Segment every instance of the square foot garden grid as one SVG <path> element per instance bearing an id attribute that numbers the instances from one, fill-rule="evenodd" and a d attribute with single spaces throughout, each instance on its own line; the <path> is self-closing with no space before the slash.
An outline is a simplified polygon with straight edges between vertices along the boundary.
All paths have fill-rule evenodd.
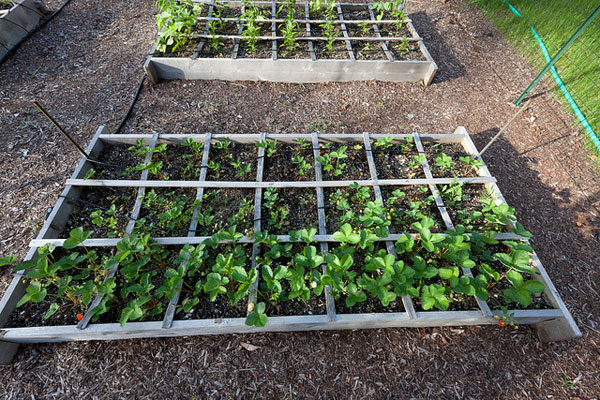
<path id="1" fill-rule="evenodd" d="M 429 210 L 437 211 L 440 231 L 451 232 L 459 222 L 451 218 L 459 213 L 451 211 L 456 200 L 449 189 L 470 184 L 486 190 L 495 205 L 506 205 L 503 197 L 465 129 L 460 127 L 452 134 L 230 134 L 176 134 L 130 135 L 104 134 L 100 127 L 87 150 L 92 157 L 131 145 L 144 149 L 141 155 L 145 166 L 152 165 L 167 147 L 185 145 L 193 149 L 192 157 L 197 157 L 198 171 L 187 180 L 151 179 L 152 168 L 144 168 L 138 179 L 94 179 L 93 168 L 101 168 L 103 164 L 83 158 L 80 162 L 36 239 L 32 241 L 26 260 L 35 259 L 39 249 L 47 245 L 67 248 L 68 233 L 63 232 L 85 191 L 128 189 L 137 191 L 138 197 L 131 205 L 130 219 L 123 224 L 124 239 L 116 237 L 86 238 L 77 248 L 111 251 L 134 230 L 143 212 L 151 213 L 147 207 L 147 199 L 157 199 L 151 192 L 162 190 L 191 190 L 191 199 L 196 198 L 193 218 L 183 221 L 190 229 L 173 230 L 177 235 L 154 236 L 154 244 L 165 249 L 179 249 L 186 244 L 197 245 L 210 238 L 200 228 L 203 203 L 211 201 L 213 207 L 220 207 L 231 189 L 243 190 L 232 201 L 246 204 L 252 233 L 237 236 L 236 242 L 247 255 L 248 271 L 260 268 L 265 258 L 264 250 L 256 241 L 265 220 L 260 213 L 272 212 L 277 203 L 273 191 L 300 190 L 306 193 L 308 207 L 314 202 L 317 206 L 314 244 L 319 246 L 322 253 L 333 252 L 344 240 L 326 228 L 334 216 L 329 201 L 350 187 L 355 191 L 350 201 L 362 193 L 363 200 L 394 201 L 401 197 L 397 187 L 408 193 L 416 187 L 415 196 L 426 193 L 431 202 Z M 94 323 L 89 311 L 102 302 L 102 294 L 98 294 L 77 321 L 67 322 L 62 326 L 21 326 L 15 316 L 27 313 L 17 306 L 28 285 L 26 271 L 18 272 L 0 303 L 1 350 L 5 355 L 15 350 L 15 343 L 55 342 L 79 340 L 101 340 L 256 332 L 476 325 L 498 324 L 498 319 L 507 316 L 517 324 L 535 324 L 543 341 L 563 340 L 582 336 L 537 256 L 533 251 L 524 262 L 532 268 L 531 278 L 544 284 L 543 292 L 538 299 L 539 306 L 500 310 L 492 297 L 487 302 L 470 295 L 470 304 L 446 311 L 431 311 L 417 298 L 399 294 L 393 312 L 348 312 L 349 308 L 331 295 L 331 287 L 323 288 L 321 304 L 315 304 L 315 311 L 293 310 L 285 317 L 276 309 L 263 327 L 246 325 L 246 314 L 254 309 L 264 273 L 252 283 L 241 309 L 230 316 L 212 313 L 219 303 L 210 302 L 206 293 L 199 305 L 201 313 L 180 318 L 177 313 L 185 297 L 180 284 L 160 312 L 149 321 L 118 324 L 119 315 L 107 315 Z M 228 176 L 229 181 L 208 180 L 208 167 L 223 150 L 234 146 L 243 154 L 244 146 L 251 146 L 256 152 L 252 162 L 246 160 L 252 167 L 253 181 Z M 283 157 L 274 164 L 283 165 L 287 156 L 300 166 L 298 155 L 303 151 L 305 160 L 310 160 L 310 173 L 304 168 L 308 180 L 289 175 L 290 181 L 263 181 L 271 157 Z M 412 152 L 412 166 L 405 171 L 406 178 L 378 179 L 378 164 L 396 149 L 400 152 Z M 347 163 L 359 166 L 354 173 L 361 179 L 345 180 L 323 180 L 338 167 L 328 161 L 328 155 L 348 151 Z M 393 234 L 375 236 L 373 243 L 379 243 L 395 258 L 402 238 L 418 238 L 418 233 Z M 458 168 L 458 177 L 436 177 L 461 154 L 466 154 L 472 169 Z M 527 242 L 527 234 L 510 222 L 509 228 L 496 234 L 495 239 Z M 282 245 L 301 246 L 302 240 L 288 235 L 277 235 Z M 174 269 L 190 260 L 163 258 Z M 106 279 L 120 272 L 118 264 L 112 266 Z M 461 268 L 463 276 L 474 277 L 471 268 Z M 217 190 L 216 201 L 203 194 Z M 360 170 L 360 158 L 366 159 L 366 171 Z M 267 212 L 264 206 L 268 200 L 272 208 Z M 290 154 L 276 146 L 289 147 Z M 460 223 L 470 224 L 464 215 Z M 232 163 L 241 161 L 231 156 Z M 324 195 L 330 192 L 335 193 L 329 198 Z M 299 196 L 294 192 L 287 199 Z M 464 193 L 478 193 L 473 189 Z"/>
<path id="2" fill-rule="evenodd" d="M 173 50 L 174 45 L 161 45 L 160 37 L 143 67 L 151 81 L 182 79 L 258 80 L 278 82 L 304 83 L 366 80 L 423 82 L 428 86 L 437 72 L 437 66 L 411 22 L 404 14 L 402 4 L 398 3 L 400 16 L 387 10 L 378 11 L 372 3 L 357 4 L 317 2 L 316 6 L 308 2 L 295 3 L 260 1 L 243 3 L 239 1 L 193 2 L 202 7 L 197 17 L 198 21 L 184 44 Z M 159 35 L 172 31 L 166 22 Z M 249 12 L 248 7 L 259 11 Z M 191 8 L 191 4 L 179 6 Z"/>
<path id="3" fill-rule="evenodd" d="M 3 9 L 3 5 L 8 7 L 12 3 L 4 3 L 0 2 L 0 58 L 5 55 L 8 51 L 26 36 L 44 20 L 50 13 L 43 0 L 23 0 L 8 9 Z"/>

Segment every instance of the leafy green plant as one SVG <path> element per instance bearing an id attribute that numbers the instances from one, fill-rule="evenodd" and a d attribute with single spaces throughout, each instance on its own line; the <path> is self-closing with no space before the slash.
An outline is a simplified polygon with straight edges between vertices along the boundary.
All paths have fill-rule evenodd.
<path id="1" fill-rule="evenodd" d="M 333 171 L 333 176 L 338 176 L 342 174 L 347 164 L 339 161 L 348 157 L 347 153 L 346 155 L 347 146 L 341 146 L 335 151 L 329 152 L 317 157 L 317 161 L 321 163 L 324 171 Z"/>
<path id="2" fill-rule="evenodd" d="M 438 167 L 443 171 L 449 171 L 455 164 L 451 157 L 447 156 L 446 154 L 442 152 L 434 159 L 434 164 Z"/>
<path id="3" fill-rule="evenodd" d="M 276 187 L 270 187 L 265 190 L 264 194 L 263 205 L 264 209 L 269 210 L 269 214 L 268 221 L 271 226 L 277 229 L 281 229 L 289 224 L 288 218 L 290 211 L 288 206 L 280 202 L 279 195 Z"/>
<path id="4" fill-rule="evenodd" d="M 217 33 L 223 30 L 225 26 L 225 22 L 222 17 L 223 13 L 223 9 L 227 6 L 216 4 L 215 5 L 208 15 L 211 18 L 208 22 L 208 33 L 211 37 L 208 39 L 210 47 L 216 51 L 220 51 L 218 50 L 225 45 L 222 40 L 223 38 Z"/>
<path id="5" fill-rule="evenodd" d="M 168 49 L 174 51 L 185 46 L 196 24 L 197 18 L 201 14 L 202 7 L 199 3 L 195 3 L 190 0 L 157 0 L 157 6 L 162 10 L 156 17 L 157 26 L 159 31 L 163 30 L 159 37 L 159 40 L 156 48 L 158 52 L 166 53 Z"/>
<path id="6" fill-rule="evenodd" d="M 337 14 L 336 11 L 336 4 L 335 0 L 326 0 L 326 5 L 324 10 L 322 10 L 326 22 L 319 26 L 323 29 L 323 36 L 325 39 L 325 48 L 330 51 L 333 51 L 333 45 L 335 41 L 336 35 L 336 27 L 334 23 Z M 321 11 L 320 5 L 318 10 Z"/>
<path id="7" fill-rule="evenodd" d="M 63 247 L 67 250 L 81 248 L 84 252 L 74 251 L 59 258 L 55 254 L 56 247 L 49 244 L 38 249 L 36 258 L 21 263 L 14 267 L 14 271 L 25 271 L 25 276 L 29 283 L 24 294 L 17 304 L 17 308 L 28 302 L 39 303 L 50 297 L 53 300 L 43 318 L 47 319 L 62 309 L 66 312 L 72 312 L 74 317 L 77 312 L 85 312 L 95 297 L 101 293 L 105 296 L 98 308 L 111 303 L 114 297 L 115 278 L 105 279 L 107 271 L 114 262 L 114 257 L 100 257 L 95 251 L 87 249 L 82 243 L 91 235 L 92 231 L 85 231 L 79 227 L 70 232 L 69 238 L 65 240 Z M 14 255 L 0 259 L 0 264 L 7 265 L 14 263 Z"/>
<path id="8" fill-rule="evenodd" d="M 245 7 L 245 12 L 239 17 L 246 20 L 243 24 L 242 36 L 250 48 L 251 52 L 254 53 L 257 51 L 258 37 L 260 33 L 260 21 L 264 19 L 260 10 L 251 0 L 242 0 Z"/>
<path id="9" fill-rule="evenodd" d="M 269 158 L 273 156 L 276 152 L 276 147 L 277 143 L 276 140 L 265 139 L 265 140 L 257 142 L 256 146 L 264 149 L 267 157 Z"/>
<path id="10" fill-rule="evenodd" d="M 231 162 L 231 165 L 237 170 L 235 174 L 236 179 L 237 178 L 242 178 L 242 179 L 251 172 L 251 167 L 252 167 L 251 163 L 245 163 L 238 158 L 237 161 Z"/>
<path id="11" fill-rule="evenodd" d="M 217 177 L 217 180 L 220 176 L 220 171 L 221 167 L 220 163 L 216 162 L 212 160 L 209 160 L 207 164 L 207 168 L 212 171 L 216 179 Z"/>
<path id="12" fill-rule="evenodd" d="M 216 142 L 212 144 L 213 148 L 223 151 L 226 151 L 231 150 L 232 146 L 232 142 L 227 138 L 223 138 L 222 140 L 217 140 Z"/>
<path id="13" fill-rule="evenodd" d="M 107 235 L 111 238 L 119 235 L 119 230 L 117 226 L 118 223 L 117 212 L 115 204 L 112 204 L 108 210 L 103 211 L 101 210 L 97 210 L 91 213 L 90 216 L 93 224 L 99 227 L 107 229 L 109 231 Z"/>

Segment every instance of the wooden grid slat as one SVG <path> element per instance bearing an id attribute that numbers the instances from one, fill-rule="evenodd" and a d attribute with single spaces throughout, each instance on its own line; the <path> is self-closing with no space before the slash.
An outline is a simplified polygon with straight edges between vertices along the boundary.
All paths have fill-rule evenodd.
<path id="1" fill-rule="evenodd" d="M 272 44 L 272 58 L 273 60 L 277 60 L 278 56 L 278 45 L 277 40 L 273 39 Z M 273 38 L 275 38 L 277 35 L 277 28 L 276 23 L 274 20 L 271 25 L 272 34 Z M 274 1 L 271 8 L 272 18 L 275 19 L 277 10 L 276 9 L 276 5 Z"/>
<path id="2" fill-rule="evenodd" d="M 238 38 L 234 38 L 234 46 L 232 54 L 232 59 L 235 59 L 234 60 L 238 58 L 239 49 L 240 45 L 240 40 L 242 37 L 243 29 L 243 25 L 242 21 L 237 23 L 238 27 Z M 245 7 L 242 3 L 241 10 L 242 15 L 243 15 L 245 11 Z M 224 38 L 227 36 L 225 35 L 221 35 L 219 36 Z M 202 37 L 202 35 L 201 35 L 197 37 Z M 191 35 L 194 36 L 196 35 Z"/>
<path id="3" fill-rule="evenodd" d="M 320 235 L 327 235 L 325 210 L 324 191 L 322 187 L 316 187 L 317 197 L 317 210 L 319 230 Z M 318 134 L 314 133 L 311 136 L 311 141 L 313 149 L 313 154 L 315 170 L 315 178 L 317 182 L 322 181 L 322 165 L 317 159 L 320 155 Z M 336 316 L 335 301 L 331 295 L 331 287 L 327 286 L 324 291 L 325 293 L 328 321 L 334 321 Z M 323 254 L 327 254 L 328 250 L 328 242 L 320 242 L 320 249 Z M 324 262 L 323 267 L 323 273 L 326 273 L 326 265 Z"/>
<path id="4" fill-rule="evenodd" d="M 378 180 L 376 167 L 372 153 L 369 133 L 364 133 L 364 144 L 366 152 L 371 178 L 374 182 Z M 402 301 L 405 309 L 410 319 L 416 318 L 416 313 L 413 302 L 409 295 L 407 295 L 402 297 Z M 376 200 L 380 202 L 382 206 L 384 206 L 384 202 L 380 187 L 374 184 L 373 189 Z M 396 260 L 397 256 L 394 243 L 395 242 L 387 241 L 385 242 L 388 253 L 393 255 Z M 388 237 L 390 234 L 389 229 L 388 227 L 387 232 Z"/>
<path id="5" fill-rule="evenodd" d="M 159 237 L 153 238 L 154 243 L 158 245 L 180 245 L 189 244 L 194 245 L 199 244 L 211 237 L 207 236 L 202 236 L 188 237 L 182 236 L 180 237 Z M 116 238 L 96 238 L 94 239 L 88 239 L 82 243 L 87 247 L 114 247 L 121 240 Z M 66 239 L 34 239 L 29 242 L 29 247 L 35 248 L 43 246 L 47 244 L 51 244 L 57 247 L 61 247 Z M 517 235 L 511 232 L 501 233 L 495 235 L 496 240 L 526 240 L 527 238 Z M 331 234 L 323 235 L 319 234 L 314 237 L 316 242 L 337 242 Z M 390 234 L 385 238 L 381 238 L 376 241 L 388 241 L 395 242 L 405 234 Z M 292 241 L 290 235 L 275 235 L 282 243 L 287 243 Z M 254 243 L 253 237 L 244 236 L 239 241 L 239 243 Z M 418 238 L 418 234 L 410 234 L 413 239 Z"/>
<path id="6" fill-rule="evenodd" d="M 253 243 L 252 248 L 252 253 L 251 268 L 256 271 L 257 277 L 250 290 L 248 298 L 248 309 L 249 311 L 254 308 L 257 300 L 257 294 L 261 271 L 258 269 L 256 260 L 260 251 L 259 245 Z M 259 232 L 261 230 L 262 202 L 262 188 L 257 188 L 255 191 L 254 214 L 253 228 L 255 232 Z M 265 148 L 259 146 L 258 150 L 257 171 L 256 179 L 258 183 L 263 181 L 265 156 Z M 262 133 L 260 141 L 264 141 L 266 137 L 264 133 Z"/>
<path id="7" fill-rule="evenodd" d="M 314 45 L 312 41 L 309 41 L 308 43 L 310 55 L 312 61 L 316 61 L 316 56 L 314 48 Z M 307 21 L 310 20 L 310 10 L 309 3 L 305 1 L 305 13 Z M 311 25 L 308 21 L 306 24 L 306 28 L 307 36 L 310 37 L 311 35 Z"/>
<path id="8" fill-rule="evenodd" d="M 167 329 L 171 327 L 179 300 L 183 284 L 183 281 L 176 287 L 176 293 L 173 298 L 169 302 L 163 321 L 163 328 Z M 195 237 L 198 224 L 198 220 L 197 219 L 203 199 L 204 192 L 204 188 L 198 188 L 196 194 L 195 200 L 198 202 L 198 207 L 194 209 L 188 231 L 187 236 L 189 238 Z M 199 181 L 203 181 L 206 180 L 208 159 L 210 150 L 211 138 L 211 134 L 206 132 L 203 150 L 202 161 L 201 161 Z M 187 271 L 187 261 L 182 264 L 185 265 Z"/>
<path id="9" fill-rule="evenodd" d="M 199 43 L 192 56 L 192 59 L 197 59 L 202 51 L 207 41 L 207 39 L 201 39 Z M 210 16 L 213 11 L 214 7 L 214 0 L 211 0 L 208 10 L 208 15 Z M 209 25 L 210 21 L 207 19 L 205 23 L 205 25 L 204 34 L 207 35 L 209 30 Z"/>
<path id="10" fill-rule="evenodd" d="M 146 189 L 143 187 L 139 187 L 136 199 L 130 218 L 126 227 L 125 232 L 128 235 L 132 233 L 141 210 Z M 96 306 L 98 306 L 104 297 L 104 294 L 98 294 L 93 300 L 83 317 L 77 325 L 77 329 L 84 329 L 89 323 L 92 317 L 91 312 Z M 104 281 L 113 277 L 114 277 L 119 267 L 119 263 L 117 263 L 109 269 Z M 151 149 L 155 148 L 158 137 L 158 133 L 155 133 L 150 141 L 149 148 Z M 144 181 L 148 180 L 149 170 L 143 170 L 140 176 L 140 181 Z M 154 153 L 148 152 L 145 156 L 144 162 L 147 163 L 151 162 Z"/>
<path id="11" fill-rule="evenodd" d="M 346 28 L 346 24 L 344 23 L 343 12 L 341 5 L 338 2 L 337 6 L 338 16 L 343 34 L 344 37 L 348 39 L 349 35 Z M 345 40 L 346 47 L 348 51 L 349 55 L 349 58 L 354 61 L 356 60 L 350 40 Z"/>
<path id="12" fill-rule="evenodd" d="M 394 58 L 392 54 L 389 50 L 386 42 L 382 42 L 381 45 L 382 49 L 387 57 L 389 61 L 394 61 Z M 376 37 L 382 38 L 379 28 L 379 24 L 374 24 L 373 27 Z M 371 5 L 370 3 L 368 7 L 369 11 L 370 17 L 372 21 L 376 21 L 376 19 Z"/>

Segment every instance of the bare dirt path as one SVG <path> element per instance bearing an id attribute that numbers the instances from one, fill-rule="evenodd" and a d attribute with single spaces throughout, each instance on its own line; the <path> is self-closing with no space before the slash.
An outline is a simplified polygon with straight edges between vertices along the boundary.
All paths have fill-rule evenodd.
<path id="1" fill-rule="evenodd" d="M 599 189 L 600 175 L 585 151 L 579 130 L 551 96 L 539 89 L 530 109 L 523 113 L 485 157 L 506 198 L 516 208 L 520 221 L 535 234 L 534 246 L 584 334 L 583 340 L 549 344 L 539 343 L 533 330 L 524 327 L 515 332 L 495 327 L 372 330 L 368 331 L 246 335 L 23 346 L 12 366 L 0 367 L 0 396 L 4 398 L 156 398 L 399 398 L 592 398 L 600 396 L 600 314 Z M 517 109 L 510 103 L 535 74 L 511 49 L 479 12 L 459 1 L 439 2 L 409 1 L 407 7 L 415 25 L 441 69 L 432 86 L 367 82 L 317 85 L 292 85 L 248 82 L 173 82 L 145 86 L 134 113 L 122 133 L 247 132 L 450 132 L 464 124 L 480 149 Z M 99 0 L 76 0 L 0 68 L 0 207 L 0 252 L 25 255 L 27 243 L 40 227 L 47 208 L 53 204 L 79 156 L 33 108 L 30 101 L 38 99 L 65 128 L 86 144 L 100 123 L 114 129 L 125 112 L 141 77 L 141 66 L 155 36 L 152 0 L 107 3 Z M 256 351 L 245 350 L 241 342 L 260 346 Z M 0 291 L 5 289 L 10 276 L 5 272 Z"/>

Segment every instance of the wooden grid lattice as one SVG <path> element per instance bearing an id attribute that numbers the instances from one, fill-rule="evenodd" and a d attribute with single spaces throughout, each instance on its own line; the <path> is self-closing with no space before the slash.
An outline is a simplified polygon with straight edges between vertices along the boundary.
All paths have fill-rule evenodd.
<path id="1" fill-rule="evenodd" d="M 83 187 L 137 187 L 138 195 L 125 231 L 130 234 L 139 215 L 145 190 L 152 187 L 195 188 L 197 201 L 202 202 L 205 188 L 254 188 L 254 231 L 261 231 L 261 205 L 263 188 L 278 187 L 315 189 L 318 209 L 318 233 L 314 238 L 319 244 L 323 253 L 327 253 L 329 243 L 336 241 L 326 227 L 324 187 L 346 187 L 353 182 L 373 188 L 375 199 L 382 201 L 381 187 L 393 185 L 414 185 L 427 186 L 432 194 L 446 229 L 453 229 L 454 225 L 436 185 L 460 182 L 485 185 L 495 196 L 497 204 L 505 201 L 486 165 L 478 168 L 478 177 L 434 178 L 425 156 L 422 167 L 426 179 L 379 179 L 371 148 L 371 140 L 392 136 L 395 143 L 412 137 L 419 154 L 425 154 L 423 143 L 458 143 L 473 157 L 483 162 L 465 129 L 460 127 L 452 134 L 402 134 L 394 135 L 372 134 L 247 134 L 215 135 L 210 133 L 195 135 L 121 135 L 103 134 L 101 126 L 87 150 L 92 157 L 98 155 L 107 144 L 133 144 L 140 140 L 151 149 L 160 144 L 179 144 L 188 138 L 204 144 L 200 177 L 195 181 L 170 181 L 148 180 L 148 170 L 143 171 L 139 180 L 103 180 L 83 179 L 86 172 L 93 165 L 88 159 L 82 159 L 36 239 L 31 242 L 27 259 L 34 257 L 37 248 L 49 243 L 61 247 L 65 239 L 58 239 L 73 208 L 70 198 L 78 198 Z M 480 325 L 497 323 L 493 316 L 503 314 L 492 310 L 485 302 L 477 299 L 478 310 L 464 311 L 417 311 L 409 295 L 402 298 L 405 312 L 360 314 L 336 314 L 335 302 L 327 287 L 324 293 L 326 304 L 326 315 L 314 315 L 270 317 L 266 326 L 261 328 L 244 325 L 245 318 L 234 318 L 191 320 L 176 320 L 175 315 L 180 293 L 170 301 L 162 321 L 152 322 L 129 322 L 122 328 L 117 323 L 103 324 L 92 324 L 88 314 L 75 326 L 58 326 L 2 329 L 2 340 L 10 342 L 38 342 L 80 340 L 95 340 L 250 332 L 433 326 Z M 252 182 L 207 181 L 207 167 L 210 157 L 211 142 L 226 139 L 236 143 L 254 143 L 272 138 L 282 143 L 293 144 L 299 138 L 311 141 L 314 155 L 315 180 L 298 182 L 265 182 L 263 178 L 265 151 L 261 146 L 257 152 L 256 180 Z M 533 277 L 545 285 L 545 296 L 553 309 L 509 310 L 518 324 L 537 324 L 542 340 L 558 340 L 581 336 L 580 332 L 535 253 L 531 257 L 537 273 Z M 363 146 L 370 171 L 369 179 L 354 181 L 323 181 L 322 166 L 316 159 L 320 154 L 319 144 L 324 142 L 345 143 L 356 143 Z M 18 273 L 0 303 L 0 327 L 4 325 L 21 297 L 26 286 L 22 273 Z M 193 217 L 186 237 L 155 237 L 155 244 L 162 245 L 198 244 L 206 240 L 207 236 L 195 236 L 197 223 Z M 114 247 L 120 239 L 97 238 L 84 241 L 86 247 Z M 256 258 L 261 250 L 252 238 L 244 236 L 239 243 L 252 243 L 252 268 L 257 269 Z M 395 255 L 394 242 L 402 235 L 390 234 L 383 240 L 389 253 Z M 497 240 L 528 240 L 513 233 L 507 232 L 496 235 Z M 255 304 L 260 273 L 249 296 L 249 303 Z M 283 242 L 291 242 L 290 235 L 278 235 Z M 151 162 L 154 152 L 146 154 L 145 162 Z M 108 273 L 113 277 L 118 268 L 116 264 Z M 90 309 L 101 301 L 101 297 L 96 297 Z M 472 276 L 471 270 L 463 269 L 465 275 Z"/>
<path id="2" fill-rule="evenodd" d="M 203 32 L 188 35 L 200 40 L 191 58 L 156 56 L 156 44 L 145 64 L 144 69 L 152 82 L 157 82 L 161 79 L 212 79 L 235 80 L 259 80 L 303 83 L 333 81 L 370 80 L 395 81 L 422 81 L 429 86 L 437 71 L 437 66 L 409 18 L 404 19 L 404 23 L 409 32 L 409 36 L 381 36 L 381 26 L 396 24 L 396 20 L 377 20 L 372 3 L 336 3 L 337 18 L 331 21 L 312 19 L 309 2 L 298 2 L 296 6 L 304 8 L 304 14 L 299 18 L 292 19 L 299 26 L 304 26 L 305 32 L 295 40 L 308 43 L 309 56 L 296 59 L 285 59 L 280 57 L 279 46 L 286 38 L 277 33 L 278 26 L 285 21 L 277 16 L 279 6 L 286 4 L 275 1 L 255 1 L 254 5 L 268 10 L 270 16 L 264 17 L 259 23 L 271 25 L 271 36 L 256 36 L 257 41 L 272 41 L 271 58 L 240 57 L 240 43 L 244 39 L 243 28 L 244 18 L 217 18 L 211 15 L 216 6 L 214 0 L 195 1 L 207 5 L 207 15 L 198 19 L 206 24 Z M 347 53 L 345 59 L 331 59 L 318 57 L 315 50 L 315 42 L 325 42 L 328 38 L 314 35 L 315 28 L 327 22 L 340 26 L 342 35 L 335 37 L 333 41 L 344 41 Z M 221 40 L 232 40 L 234 45 L 229 58 L 207 58 L 201 57 L 208 40 L 215 37 Z M 417 43 L 422 60 L 407 60 L 396 57 L 389 47 L 398 42 Z M 385 59 L 356 59 L 355 47 L 358 42 L 370 42 L 379 48 Z M 237 23 L 237 32 L 233 35 L 222 34 L 214 35 L 209 34 L 209 21 L 217 19 L 225 23 Z M 347 25 L 372 25 L 372 36 L 349 36 Z M 344 11 L 362 10 L 369 13 L 369 19 L 344 20 Z M 243 15 L 245 9 L 244 4 L 240 1 L 220 1 L 216 4 L 239 9 Z"/>

